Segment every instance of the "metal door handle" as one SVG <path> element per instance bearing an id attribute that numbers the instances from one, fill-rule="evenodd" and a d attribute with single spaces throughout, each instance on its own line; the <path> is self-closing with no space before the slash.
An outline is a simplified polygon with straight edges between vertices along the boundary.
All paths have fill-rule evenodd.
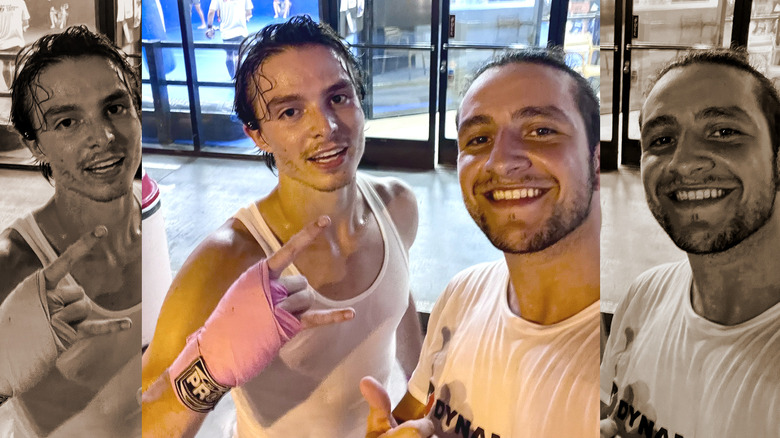
<path id="1" fill-rule="evenodd" d="M 629 74 L 630 72 L 630 63 L 629 61 L 625 61 L 624 63 L 623 70 L 623 74 Z"/>

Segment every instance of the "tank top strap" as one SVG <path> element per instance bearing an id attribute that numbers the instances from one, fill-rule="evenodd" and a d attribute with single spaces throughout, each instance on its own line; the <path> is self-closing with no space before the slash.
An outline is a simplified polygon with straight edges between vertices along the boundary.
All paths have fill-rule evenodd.
<path id="1" fill-rule="evenodd" d="M 242 208 L 236 212 L 233 217 L 241 222 L 247 229 L 261 247 L 266 256 L 270 256 L 281 248 L 281 244 L 270 228 L 260 212 L 256 203 L 249 204 L 249 206 Z M 297 267 L 291 263 L 283 272 L 287 275 L 302 275 Z"/>
<path id="2" fill-rule="evenodd" d="M 34 252 L 44 267 L 49 264 L 59 256 L 44 235 L 31 213 L 28 213 L 22 217 L 17 219 L 12 223 L 11 228 L 17 231 Z"/>
<path id="3" fill-rule="evenodd" d="M 385 239 L 385 244 L 389 244 L 391 240 L 400 248 L 400 252 L 403 256 L 403 259 L 406 266 L 409 264 L 408 255 L 402 239 L 386 206 L 373 185 L 373 177 L 362 173 L 358 173 L 357 178 L 358 186 L 377 220 L 381 221 L 380 228 L 386 230 L 388 235 Z"/>

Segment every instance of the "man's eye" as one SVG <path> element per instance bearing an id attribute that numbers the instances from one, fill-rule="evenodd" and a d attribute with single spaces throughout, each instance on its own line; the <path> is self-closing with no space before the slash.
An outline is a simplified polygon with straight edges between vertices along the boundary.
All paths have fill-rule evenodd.
<path id="1" fill-rule="evenodd" d="M 339 94 L 332 97 L 332 102 L 336 104 L 340 104 L 346 102 L 347 100 L 347 96 L 343 94 Z"/>
<path id="2" fill-rule="evenodd" d="M 541 127 L 543 128 L 538 128 L 534 129 L 531 133 L 532 136 L 544 136 L 551 135 L 556 133 L 558 132 L 550 128 Z"/>
<path id="3" fill-rule="evenodd" d="M 467 142 L 467 146 L 484 144 L 488 142 L 489 140 L 487 136 L 478 136 L 471 139 Z"/>
<path id="4" fill-rule="evenodd" d="M 294 108 L 290 108 L 283 111 L 282 112 L 279 117 L 282 118 L 289 118 L 294 116 L 297 114 L 297 110 Z"/>
<path id="5" fill-rule="evenodd" d="M 55 126 L 55 129 L 65 128 L 69 128 L 75 125 L 75 120 L 70 118 L 60 120 Z"/>
<path id="6" fill-rule="evenodd" d="M 666 145 L 670 144 L 673 142 L 673 138 L 669 136 L 663 136 L 654 139 L 650 141 L 649 146 L 650 147 L 654 147 Z"/>
<path id="7" fill-rule="evenodd" d="M 712 135 L 713 137 L 720 138 L 728 137 L 738 135 L 742 134 L 741 133 L 741 132 L 731 128 L 721 128 L 716 130 L 715 130 Z"/>
<path id="8" fill-rule="evenodd" d="M 120 104 L 114 104 L 116 105 L 111 105 L 107 108 L 107 112 L 112 115 L 121 114 L 125 112 L 125 106 Z"/>

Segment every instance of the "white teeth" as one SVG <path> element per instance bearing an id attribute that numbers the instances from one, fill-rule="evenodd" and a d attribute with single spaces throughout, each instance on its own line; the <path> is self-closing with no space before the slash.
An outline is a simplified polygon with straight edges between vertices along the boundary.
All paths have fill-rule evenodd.
<path id="1" fill-rule="evenodd" d="M 677 191 L 673 193 L 677 201 L 688 201 L 710 199 L 715 199 L 723 197 L 725 193 L 723 189 L 697 189 L 699 190 Z"/>
<path id="2" fill-rule="evenodd" d="M 119 159 L 114 159 L 106 161 L 99 162 L 87 167 L 87 170 L 94 172 L 98 172 L 107 170 L 119 164 L 121 158 Z"/>
<path id="3" fill-rule="evenodd" d="M 330 162 L 336 159 L 345 149 L 341 148 L 321 155 L 316 155 L 311 159 L 319 162 L 324 163 Z"/>
<path id="4" fill-rule="evenodd" d="M 541 189 L 537 189 L 531 188 L 527 189 L 523 189 L 503 190 L 495 190 L 491 192 L 493 200 L 513 200 L 520 199 L 537 197 L 541 195 L 542 191 Z"/>

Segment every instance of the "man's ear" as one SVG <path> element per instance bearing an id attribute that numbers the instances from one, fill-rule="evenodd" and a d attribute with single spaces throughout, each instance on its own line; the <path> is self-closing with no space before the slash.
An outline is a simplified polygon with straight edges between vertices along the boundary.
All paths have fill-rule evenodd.
<path id="1" fill-rule="evenodd" d="M 593 173 L 595 176 L 593 184 L 593 189 L 597 191 L 600 190 L 600 141 L 596 146 L 593 153 L 593 157 L 591 165 L 593 166 Z"/>
<path id="2" fill-rule="evenodd" d="M 247 125 L 243 125 L 243 130 L 246 135 L 251 138 L 257 147 L 262 151 L 271 154 L 272 152 L 268 144 L 264 139 L 259 128 L 257 129 L 250 129 Z"/>

